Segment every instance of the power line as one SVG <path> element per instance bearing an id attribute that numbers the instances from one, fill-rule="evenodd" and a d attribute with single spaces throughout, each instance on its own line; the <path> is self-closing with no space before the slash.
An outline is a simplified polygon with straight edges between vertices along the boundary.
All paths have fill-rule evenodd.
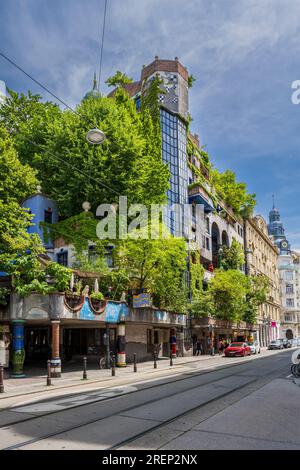
<path id="1" fill-rule="evenodd" d="M 82 117 L 80 114 L 65 102 L 62 100 L 55 94 L 44 85 L 23 69 L 22 67 L 15 63 L 15 62 L 2 52 L 0 50 L 0 56 L 1 56 L 11 64 L 18 69 L 34 82 L 48 93 L 51 95 L 70 110 L 74 112 L 76 114 Z"/>
<path id="2" fill-rule="evenodd" d="M 105 28 L 106 18 L 107 4 L 107 0 L 105 0 L 105 4 L 103 18 L 102 36 L 100 54 L 99 73 L 98 88 L 98 92 L 100 92 L 100 88 L 101 76 L 102 66 L 103 50 L 104 44 Z"/>

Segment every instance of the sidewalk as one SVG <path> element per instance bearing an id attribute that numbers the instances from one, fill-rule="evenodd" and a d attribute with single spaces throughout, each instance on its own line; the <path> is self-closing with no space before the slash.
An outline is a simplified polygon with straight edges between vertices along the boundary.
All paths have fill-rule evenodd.
<path id="1" fill-rule="evenodd" d="M 104 369 L 100 370 L 94 362 L 90 364 L 87 362 L 87 369 L 88 381 L 82 381 L 83 371 L 83 364 L 78 363 L 74 364 L 66 365 L 62 368 L 62 374 L 60 378 L 51 378 L 52 387 L 58 388 L 65 387 L 69 385 L 78 385 L 83 382 L 86 383 L 106 381 L 111 378 L 111 370 Z M 36 390 L 45 387 L 47 374 L 46 365 L 44 369 L 38 367 L 25 367 L 24 372 L 26 376 L 23 378 L 12 378 L 9 371 L 5 370 L 4 374 L 5 396 L 9 396 L 20 395 L 29 391 L 38 391 Z M 157 369 L 154 369 L 154 365 L 153 361 L 149 361 L 137 363 L 137 367 L 138 373 L 153 372 L 164 370 L 173 369 L 170 365 L 170 359 L 166 358 L 159 358 L 157 361 Z M 216 359 L 221 359 L 221 356 L 217 355 L 213 356 L 204 355 L 202 356 L 182 357 L 173 359 L 173 368 L 178 366 Z M 120 368 L 116 367 L 116 377 L 128 377 L 133 375 L 133 364 L 130 364 L 125 367 Z M 4 397 L 0 395 L 0 399 Z"/>
<path id="2" fill-rule="evenodd" d="M 76 394 L 96 389 L 117 387 L 129 385 L 136 383 L 147 382 L 155 380 L 164 379 L 184 373 L 191 373 L 197 371 L 208 371 L 219 367 L 223 368 L 227 367 L 231 367 L 236 364 L 247 361 L 254 360 L 276 354 L 283 351 L 270 351 L 262 349 L 261 354 L 249 356 L 245 358 L 226 358 L 220 355 L 210 356 L 205 355 L 201 356 L 183 357 L 173 359 L 173 366 L 170 365 L 170 360 L 166 358 L 157 360 L 157 369 L 154 369 L 153 361 L 137 363 L 137 373 L 133 373 L 133 363 L 124 368 L 116 368 L 116 374 L 114 378 L 111 374 L 111 370 L 100 370 L 95 363 L 91 364 L 87 364 L 87 380 L 82 380 L 83 370 L 80 364 L 76 364 L 76 370 L 74 370 L 74 365 L 63 367 L 62 378 L 51 378 L 52 386 L 46 386 L 46 370 L 39 368 L 31 368 L 25 369 L 26 377 L 18 379 L 8 377 L 7 371 L 5 372 L 4 389 L 4 393 L 0 395 L 0 409 L 20 404 L 21 401 L 31 402 L 43 399 L 52 398 L 64 395 Z"/>

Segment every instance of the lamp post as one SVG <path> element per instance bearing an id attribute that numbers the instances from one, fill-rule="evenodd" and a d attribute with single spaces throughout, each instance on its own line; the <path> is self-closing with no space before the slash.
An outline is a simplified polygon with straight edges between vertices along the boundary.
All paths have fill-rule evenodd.
<path id="1" fill-rule="evenodd" d="M 218 251 L 218 255 L 219 267 L 221 269 L 223 269 L 222 263 L 223 249 L 221 246 Z"/>

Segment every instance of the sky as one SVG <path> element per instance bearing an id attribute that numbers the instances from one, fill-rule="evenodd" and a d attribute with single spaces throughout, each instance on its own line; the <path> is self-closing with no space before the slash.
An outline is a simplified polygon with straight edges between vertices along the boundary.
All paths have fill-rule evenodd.
<path id="1" fill-rule="evenodd" d="M 156 54 L 163 59 L 173 59 L 177 55 L 180 61 L 196 79 L 190 93 L 190 111 L 193 118 L 191 130 L 199 134 L 201 145 L 205 145 L 215 166 L 222 171 L 228 168 L 235 171 L 239 180 L 247 183 L 250 192 L 256 193 L 258 202 L 256 211 L 267 219 L 274 193 L 276 206 L 279 210 L 292 248 L 300 251 L 300 164 L 299 160 L 300 138 L 300 106 L 292 103 L 292 83 L 300 78 L 300 0 L 108 0 L 102 70 L 101 89 L 104 94 L 108 91 L 104 81 L 118 70 L 126 73 L 135 80 L 139 79 L 142 65 L 151 63 Z M 0 0 L 0 50 L 69 104 L 74 107 L 92 86 L 93 72 L 98 72 L 104 5 L 104 0 Z M 4 80 L 9 87 L 19 92 L 39 92 L 45 100 L 52 98 L 20 72 L 0 57 L 0 80 Z"/>

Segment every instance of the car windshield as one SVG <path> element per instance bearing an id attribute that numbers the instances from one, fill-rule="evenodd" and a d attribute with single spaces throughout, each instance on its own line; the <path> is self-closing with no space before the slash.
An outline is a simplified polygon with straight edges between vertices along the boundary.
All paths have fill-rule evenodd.
<path id="1" fill-rule="evenodd" d="M 278 340 L 275 340 L 271 341 L 271 344 L 277 344 L 280 342 Z"/>
<path id="2" fill-rule="evenodd" d="M 241 342 L 237 343 L 232 343 L 231 342 L 230 347 L 242 347 L 243 345 L 243 343 L 239 343 Z"/>

